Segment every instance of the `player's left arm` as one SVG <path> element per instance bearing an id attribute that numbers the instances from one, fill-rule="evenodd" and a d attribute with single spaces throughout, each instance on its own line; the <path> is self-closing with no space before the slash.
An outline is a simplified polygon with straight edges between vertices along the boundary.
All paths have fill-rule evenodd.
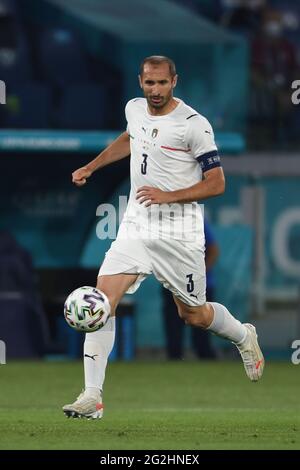
<path id="1" fill-rule="evenodd" d="M 138 199 L 140 203 L 147 201 L 145 205 L 146 207 L 152 204 L 173 203 L 185 203 L 202 200 L 225 193 L 225 179 L 222 167 L 219 166 L 206 171 L 204 174 L 204 179 L 190 187 L 174 191 L 163 191 L 157 188 L 146 186 L 144 186 L 138 189 L 136 198 Z"/>
<path id="2" fill-rule="evenodd" d="M 225 179 L 223 170 L 221 166 L 220 167 L 216 167 L 209 170 L 204 173 L 204 178 L 203 180 L 188 188 L 183 189 L 170 192 L 171 203 L 177 202 L 182 203 L 196 201 L 200 201 L 206 199 L 210 197 L 217 196 L 223 194 L 225 190 Z"/>

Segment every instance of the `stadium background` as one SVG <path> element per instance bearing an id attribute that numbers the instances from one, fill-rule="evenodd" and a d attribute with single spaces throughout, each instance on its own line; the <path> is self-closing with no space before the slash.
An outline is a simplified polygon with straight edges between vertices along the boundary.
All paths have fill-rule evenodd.
<path id="1" fill-rule="evenodd" d="M 108 167 L 94 176 L 86 187 L 79 189 L 71 185 L 71 172 L 97 155 L 125 126 L 123 110 L 127 100 L 140 94 L 137 78 L 139 64 L 145 56 L 153 54 L 167 55 L 174 59 L 180 77 L 175 95 L 187 102 L 210 120 L 214 128 L 227 179 L 226 194 L 205 203 L 205 212 L 213 227 L 220 249 L 220 256 L 215 269 L 217 284 L 216 301 L 223 303 L 242 321 L 252 321 L 256 324 L 266 358 L 291 361 L 293 340 L 300 339 L 299 279 L 300 275 L 300 219 L 299 106 L 292 103 L 292 82 L 300 78 L 300 6 L 298 2 L 286 0 L 253 1 L 215 0 L 156 0 L 150 3 L 143 0 L 73 0 L 0 0 L 0 79 L 6 83 L 6 104 L 0 105 L 0 147 L 2 176 L 0 190 L 0 339 L 5 341 L 8 365 L 12 359 L 37 358 L 45 361 L 73 360 L 81 357 L 82 336 L 68 328 L 63 319 L 63 301 L 71 290 L 81 285 L 94 284 L 96 273 L 111 240 L 99 240 L 95 233 L 100 219 L 95 212 L 101 203 L 112 203 L 118 207 L 118 195 L 128 195 L 129 187 L 127 159 Z M 119 329 L 125 343 L 113 353 L 111 359 L 164 358 L 165 341 L 162 320 L 161 290 L 156 280 L 149 277 L 135 295 L 124 299 Z M 236 358 L 236 351 L 221 340 L 213 338 L 219 359 Z M 266 24 L 271 24 L 269 32 L 275 45 L 268 49 Z M 17 249 L 11 236 L 19 243 Z"/>

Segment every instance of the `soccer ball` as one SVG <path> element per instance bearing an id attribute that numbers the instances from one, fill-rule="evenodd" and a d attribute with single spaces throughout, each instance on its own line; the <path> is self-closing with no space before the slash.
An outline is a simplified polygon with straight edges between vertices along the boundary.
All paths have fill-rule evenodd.
<path id="1" fill-rule="evenodd" d="M 78 331 L 85 332 L 93 332 L 103 327 L 109 318 L 110 312 L 110 305 L 108 299 L 105 294 L 96 288 L 88 286 L 84 286 L 73 291 L 67 298 L 64 305 L 64 315 L 67 322 L 71 327 Z"/>

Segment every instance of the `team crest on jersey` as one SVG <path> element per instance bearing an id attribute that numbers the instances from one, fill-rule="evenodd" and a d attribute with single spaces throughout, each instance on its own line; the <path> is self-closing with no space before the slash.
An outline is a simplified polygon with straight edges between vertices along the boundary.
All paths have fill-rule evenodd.
<path id="1" fill-rule="evenodd" d="M 158 129 L 154 128 L 152 131 L 152 134 L 151 135 L 153 139 L 157 137 L 158 133 Z"/>

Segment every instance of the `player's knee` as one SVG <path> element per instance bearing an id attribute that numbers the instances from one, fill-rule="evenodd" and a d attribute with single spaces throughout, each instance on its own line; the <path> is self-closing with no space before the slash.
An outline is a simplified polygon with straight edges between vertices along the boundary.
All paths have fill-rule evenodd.
<path id="1" fill-rule="evenodd" d="M 202 317 L 199 316 L 199 313 L 198 315 L 194 314 L 190 314 L 186 316 L 185 316 L 184 320 L 185 324 L 194 327 L 205 327 L 204 321 L 203 321 Z"/>
<path id="2" fill-rule="evenodd" d="M 181 309 L 180 315 L 181 317 L 187 325 L 195 327 L 206 328 L 207 326 L 207 321 L 206 314 L 204 306 L 200 306 L 195 309 L 196 308 L 191 308 Z"/>
<path id="3" fill-rule="evenodd" d="M 109 301 L 110 306 L 111 310 L 111 315 L 115 315 L 115 311 L 118 303 L 118 299 L 102 281 L 98 276 L 97 285 L 96 284 L 97 289 L 98 289 L 105 294 Z"/>

